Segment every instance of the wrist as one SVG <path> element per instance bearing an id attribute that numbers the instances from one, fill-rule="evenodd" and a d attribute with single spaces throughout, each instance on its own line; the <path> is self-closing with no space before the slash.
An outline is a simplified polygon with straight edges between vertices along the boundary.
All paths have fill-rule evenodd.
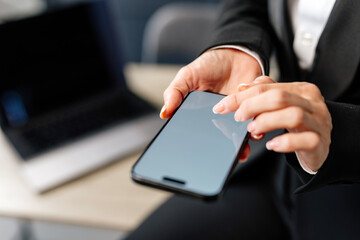
<path id="1" fill-rule="evenodd" d="M 240 51 L 241 51 L 247 54 L 256 60 L 259 65 L 261 71 L 261 75 L 265 75 L 264 61 L 263 60 L 259 55 L 259 54 L 253 51 L 252 51 L 245 47 L 236 45 L 221 45 L 213 48 L 211 48 L 211 50 L 222 49 L 234 49 Z"/>

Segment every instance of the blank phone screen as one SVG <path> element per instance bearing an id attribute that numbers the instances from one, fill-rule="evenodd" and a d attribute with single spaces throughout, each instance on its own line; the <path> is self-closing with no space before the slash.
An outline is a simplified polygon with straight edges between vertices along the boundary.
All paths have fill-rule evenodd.
<path id="1" fill-rule="evenodd" d="M 133 174 L 141 179 L 153 182 L 206 196 L 212 196 L 217 194 L 221 191 L 234 164 L 238 160 L 237 157 L 239 151 L 247 134 L 247 122 L 236 122 L 234 119 L 234 113 L 222 115 L 213 113 L 212 109 L 214 105 L 220 101 L 224 96 L 217 94 L 205 92 L 193 92 L 189 94 L 175 114 L 167 123 L 136 164 L 133 170 Z"/>

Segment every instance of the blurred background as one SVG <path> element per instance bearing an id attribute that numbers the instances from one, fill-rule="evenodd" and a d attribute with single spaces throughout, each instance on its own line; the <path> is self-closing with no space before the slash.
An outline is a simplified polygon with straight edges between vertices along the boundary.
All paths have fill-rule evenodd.
<path id="1" fill-rule="evenodd" d="M 208 31 L 212 26 L 203 22 L 206 21 L 211 21 L 217 16 L 211 15 L 219 2 L 219 0 L 154 0 L 150 1 L 144 0 L 106 0 L 113 22 L 118 25 L 122 43 L 126 50 L 126 60 L 131 62 L 150 61 L 153 59 L 143 58 L 143 49 L 144 35 L 152 33 L 146 31 L 154 30 L 160 31 L 159 28 L 166 28 L 165 24 L 174 24 L 174 27 L 178 27 L 187 26 L 192 33 L 196 34 L 193 38 L 190 36 L 191 41 L 199 42 L 204 44 L 204 40 L 209 36 L 207 35 L 202 38 L 203 34 L 197 34 L 196 31 Z M 0 0 L 0 21 L 3 22 L 38 14 L 42 12 L 87 1 L 81 0 Z M 184 54 L 182 59 L 174 54 L 174 56 L 160 59 L 161 62 L 184 63 L 192 59 Z M 195 25 L 190 24 L 194 18 L 198 19 Z M 181 54 L 181 50 L 178 50 L 176 54 Z M 154 26 L 154 20 L 159 26 Z M 160 19 L 167 22 L 160 23 Z M 179 33 L 177 37 L 183 36 Z M 181 23 L 180 18 L 185 22 Z M 153 27 L 147 30 L 146 27 Z M 195 49 L 199 51 L 204 49 Z"/>
<path id="2" fill-rule="evenodd" d="M 0 240 L 79 240 L 83 239 L 92 240 L 122 239 L 159 205 L 168 198 L 170 194 L 137 186 L 130 181 L 129 174 L 132 165 L 138 157 L 138 154 L 119 159 L 109 166 L 100 168 L 91 174 L 79 174 L 79 178 L 66 184 L 41 194 L 34 192 L 19 173 L 18 156 L 6 137 L 0 136 L 0 165 L 2 166 L 0 174 Z M 219 0 L 103 0 L 107 10 L 107 16 L 114 27 L 116 43 L 120 46 L 126 81 L 131 88 L 157 108 L 160 108 L 162 101 L 162 92 L 182 65 L 190 62 L 206 48 L 217 12 Z M 0 0 L 0 26 L 46 13 L 93 1 L 75 0 Z M 26 36 L 21 41 L 27 42 Z M 13 80 L 3 79 L 2 82 Z"/>
<path id="3" fill-rule="evenodd" d="M 5 136 L 0 133 L 0 240 L 108 240 L 123 239 L 134 229 L 153 211 L 167 199 L 171 194 L 135 185 L 129 177 L 132 166 L 140 155 L 141 149 L 106 166 L 100 166 L 90 173 L 81 173 L 71 181 L 41 194 L 33 191 L 19 173 L 18 154 Z M 114 27 L 115 33 L 114 40 L 122 51 L 121 56 L 124 63 L 124 73 L 127 84 L 132 90 L 159 109 L 162 103 L 162 92 L 182 66 L 190 62 L 206 48 L 213 28 L 219 6 L 219 0 L 103 0 L 107 9 L 107 16 Z M 353 196 L 353 186 L 336 186 L 334 191 L 327 191 L 328 188 L 298 196 L 298 224 L 302 239 L 358 239 L 354 237 L 359 230 L 352 225 L 359 223 L 360 208 L 354 209 L 360 196 Z M 16 21 L 59 9 L 68 8 L 85 1 L 75 0 L 0 0 L 0 26 Z M 270 72 L 275 80 L 277 75 L 277 70 L 273 67 Z M 0 84 L 11 80 L 0 79 Z M 317 221 L 316 216 L 321 216 L 322 222 Z M 43 172 L 50 175 L 55 172 Z M 1 64 L 0 71 L 5 70 Z M 6 62 L 6 58 L 0 60 Z"/>

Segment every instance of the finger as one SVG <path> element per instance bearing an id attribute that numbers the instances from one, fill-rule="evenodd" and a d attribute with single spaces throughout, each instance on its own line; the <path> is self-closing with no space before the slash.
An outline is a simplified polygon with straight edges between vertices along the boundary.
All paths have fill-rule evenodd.
<path id="1" fill-rule="evenodd" d="M 257 77 L 253 82 L 255 84 L 263 84 L 276 83 L 276 81 L 275 81 L 271 78 L 267 76 L 259 76 L 261 77 Z"/>
<path id="2" fill-rule="evenodd" d="M 237 103 L 236 98 L 237 95 L 235 93 L 224 98 L 217 103 L 212 109 L 215 114 L 222 114 L 229 113 L 236 110 L 239 106 Z"/>
<path id="3" fill-rule="evenodd" d="M 292 106 L 296 106 L 301 108 L 311 113 L 313 112 L 313 108 L 309 100 L 302 97 L 297 94 L 294 94 L 281 89 L 274 89 L 265 92 L 262 94 L 241 101 L 238 108 L 235 113 L 235 120 L 240 121 L 245 121 L 262 113 L 281 109 Z M 230 103 L 226 102 L 222 105 L 228 105 L 232 103 Z M 238 97 L 236 101 L 239 101 Z M 228 107 L 224 107 L 227 109 Z"/>
<path id="4" fill-rule="evenodd" d="M 310 131 L 318 132 L 321 128 L 320 123 L 313 116 L 313 115 L 305 111 L 299 107 L 288 107 L 283 109 L 275 111 L 263 113 L 257 116 L 253 121 L 248 124 L 248 131 L 255 135 L 268 132 L 279 129 L 286 129 L 291 130 L 296 129 L 304 131 L 312 130 Z"/>
<path id="5" fill-rule="evenodd" d="M 257 84 L 265 84 L 274 83 L 276 82 L 269 77 L 267 76 L 259 76 L 261 77 L 257 77 L 252 83 L 241 83 L 237 86 L 237 90 L 239 91 L 243 91 L 246 90 L 251 87 L 255 86 Z"/>
<path id="6" fill-rule="evenodd" d="M 319 147 L 321 143 L 320 137 L 317 133 L 310 131 L 306 131 L 308 132 L 292 133 L 286 133 L 277 137 L 274 138 L 266 143 L 266 147 L 268 150 L 272 150 L 278 152 L 284 153 L 288 153 L 298 151 L 316 151 Z"/>
<path id="7" fill-rule="evenodd" d="M 163 96 L 164 100 L 164 104 L 161 110 L 160 115 L 161 118 L 164 119 L 170 118 L 175 110 L 181 103 L 184 98 L 189 92 L 193 90 L 194 86 L 193 81 L 194 81 L 194 77 L 190 68 L 190 67 L 186 66 L 179 71 L 172 82 L 164 92 Z"/>
<path id="8" fill-rule="evenodd" d="M 249 88 L 255 84 L 252 83 L 240 83 L 239 85 L 238 83 L 237 90 L 239 91 L 243 91 Z"/>
<path id="9" fill-rule="evenodd" d="M 164 95 L 164 104 L 160 112 L 160 118 L 165 119 L 166 119 L 170 118 L 174 111 L 180 104 L 184 97 L 183 98 L 184 95 L 176 89 L 172 88 L 169 88 L 165 90 Z"/>
<path id="10" fill-rule="evenodd" d="M 246 145 L 241 156 L 239 160 L 241 162 L 245 162 L 248 158 L 251 152 L 250 147 L 249 143 L 248 145 L 247 143 Z"/>
<path id="11" fill-rule="evenodd" d="M 237 110 L 240 106 L 243 101 L 247 99 L 261 94 L 269 90 L 269 85 L 278 85 L 276 84 L 260 84 L 256 85 L 252 84 L 246 91 L 242 91 L 228 96 L 219 101 L 213 108 L 213 112 L 219 114 L 225 114 L 233 112 Z"/>
<path id="12" fill-rule="evenodd" d="M 285 92 L 292 93 L 296 95 L 301 95 L 305 99 L 309 99 L 316 98 L 319 93 L 320 92 L 313 90 L 316 89 L 315 85 L 295 82 L 296 83 L 287 83 L 265 84 L 253 84 L 244 91 L 239 92 L 228 96 L 220 101 L 213 109 L 215 113 L 226 114 L 234 111 L 239 108 L 243 101 L 250 98 L 267 92 L 271 90 L 276 90 L 279 92 Z M 270 79 L 266 79 L 263 81 L 270 81 Z M 310 95 L 306 92 L 313 92 Z"/>

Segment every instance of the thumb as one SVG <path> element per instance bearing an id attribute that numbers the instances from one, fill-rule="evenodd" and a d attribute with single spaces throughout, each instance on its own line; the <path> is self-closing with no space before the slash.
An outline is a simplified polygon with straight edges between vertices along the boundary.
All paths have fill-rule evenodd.
<path id="1" fill-rule="evenodd" d="M 185 66 L 178 72 L 174 79 L 165 91 L 163 95 L 164 103 L 160 113 L 160 118 L 165 119 L 170 118 L 175 110 L 181 103 L 184 98 L 190 91 L 194 90 L 193 77 L 192 71 L 189 66 Z"/>

